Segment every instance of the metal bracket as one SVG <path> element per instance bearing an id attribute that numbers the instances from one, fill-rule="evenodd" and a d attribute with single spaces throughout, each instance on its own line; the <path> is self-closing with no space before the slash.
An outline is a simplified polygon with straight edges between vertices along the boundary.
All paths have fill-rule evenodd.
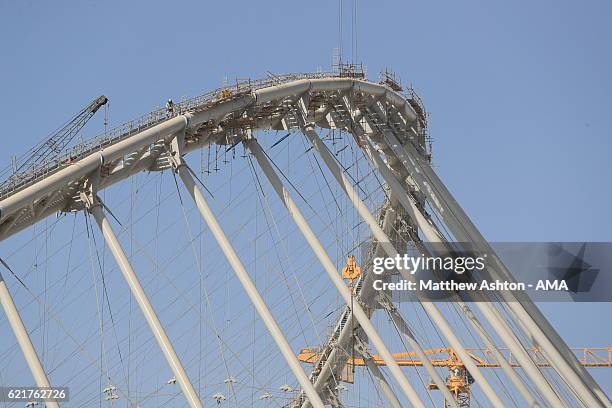
<path id="1" fill-rule="evenodd" d="M 342 403 L 339 399 L 338 394 L 339 390 L 333 389 L 329 386 L 327 386 L 326 393 L 326 403 L 330 405 L 333 408 L 342 408 L 344 407 Z"/>
<path id="2" fill-rule="evenodd" d="M 253 134 L 253 133 L 252 129 L 248 128 L 247 128 L 243 134 L 242 136 L 242 140 L 245 141 L 251 140 L 255 139 L 255 136 Z"/>
<path id="3" fill-rule="evenodd" d="M 354 335 L 355 340 L 354 348 L 364 359 L 368 359 L 372 358 L 372 356 L 367 347 L 367 346 L 363 340 L 360 336 Z"/>
<path id="4" fill-rule="evenodd" d="M 307 109 L 308 103 L 303 96 L 299 97 L 294 106 L 296 107 L 296 118 L 300 127 L 305 130 L 314 130 L 315 126 L 315 122 L 308 121 L 308 113 Z"/>
<path id="5" fill-rule="evenodd" d="M 390 312 L 391 312 L 397 309 L 396 308 L 391 301 L 388 296 L 389 295 L 383 294 L 381 293 L 378 297 L 377 301 L 384 309 Z"/>
<path id="6" fill-rule="evenodd" d="M 182 157 L 183 148 L 185 143 L 185 130 L 177 133 L 175 137 L 171 140 L 167 148 L 169 160 L 175 172 L 180 167 L 184 165 Z"/>
<path id="7" fill-rule="evenodd" d="M 84 207 L 89 211 L 93 208 L 102 204 L 97 196 L 98 187 L 100 183 L 101 175 L 101 167 L 100 167 L 92 173 L 90 177 L 85 180 L 79 192 L 79 197 Z"/>

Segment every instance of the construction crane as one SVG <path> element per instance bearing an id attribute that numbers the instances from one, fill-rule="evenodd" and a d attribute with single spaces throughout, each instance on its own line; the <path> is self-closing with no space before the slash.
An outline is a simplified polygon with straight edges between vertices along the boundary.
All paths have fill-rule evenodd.
<path id="1" fill-rule="evenodd" d="M 453 348 L 438 348 L 425 350 L 425 354 L 429 356 L 429 360 L 434 367 L 446 367 L 449 373 L 446 379 L 446 385 L 460 407 L 467 408 L 471 407 L 471 386 L 475 381 Z M 603 347 L 601 348 L 576 348 L 572 349 L 581 365 L 585 367 L 612 367 L 612 347 Z M 486 368 L 499 368 L 500 364 L 495 359 L 492 353 L 487 348 L 465 348 L 476 366 Z M 417 358 L 415 352 L 402 352 L 392 354 L 399 366 L 421 367 L 424 363 Z M 316 364 L 320 357 L 319 349 L 315 348 L 303 348 L 298 355 L 298 360 L 304 363 Z M 539 349 L 532 347 L 529 351 L 536 365 L 541 368 L 548 368 L 550 364 Z M 515 368 L 522 367 L 515 360 L 509 350 L 503 348 L 499 350 L 511 366 Z M 364 358 L 349 358 L 345 367 L 365 366 Z M 374 355 L 373 360 L 377 365 L 382 366 L 386 365 L 381 357 Z M 426 385 L 429 390 L 435 390 L 439 388 L 433 382 Z M 443 408 L 451 406 L 445 398 Z M 341 381 L 346 379 L 340 377 Z"/>
<path id="2" fill-rule="evenodd" d="M 47 164 L 61 155 L 70 144 L 74 138 L 86 124 L 101 107 L 107 104 L 108 100 L 106 96 L 102 95 L 96 98 L 47 138 L 24 154 L 18 159 L 13 159 L 12 164 L 3 170 L 0 174 L 0 178 L 5 178 L 10 175 L 0 188 L 10 184 L 17 184 L 28 175 L 47 165 Z"/>

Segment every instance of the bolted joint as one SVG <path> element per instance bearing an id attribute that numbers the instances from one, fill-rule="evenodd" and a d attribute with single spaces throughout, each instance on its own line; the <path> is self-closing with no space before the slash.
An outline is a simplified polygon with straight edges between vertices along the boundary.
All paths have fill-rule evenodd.
<path id="1" fill-rule="evenodd" d="M 248 128 L 242 133 L 241 138 L 242 136 L 242 141 L 246 143 L 247 142 L 251 140 L 256 140 L 256 139 L 251 128 Z"/>
<path id="2" fill-rule="evenodd" d="M 302 126 L 304 131 L 311 131 L 315 130 L 315 124 L 311 122 L 307 122 Z"/>
<path id="3" fill-rule="evenodd" d="M 90 213 L 92 209 L 101 205 L 99 198 L 91 193 L 90 191 L 81 191 L 79 194 L 80 199 L 86 209 L 87 209 Z"/>
<path id="4" fill-rule="evenodd" d="M 366 344 L 364 342 L 360 336 L 354 336 L 355 340 L 355 344 L 354 347 L 357 352 L 365 359 L 369 359 L 373 357 L 372 356 L 368 349 Z"/>
<path id="5" fill-rule="evenodd" d="M 79 198 L 86 209 L 91 212 L 92 209 L 96 207 L 101 205 L 101 202 L 97 195 L 98 187 L 100 183 L 101 171 L 101 166 L 85 180 L 79 192 Z"/>
<path id="6" fill-rule="evenodd" d="M 388 296 L 389 295 L 383 294 L 381 293 L 377 300 L 380 305 L 386 310 L 390 312 L 394 312 L 396 309 L 395 305 L 391 302 Z"/>
<path id="7" fill-rule="evenodd" d="M 342 407 L 342 406 L 335 392 L 331 392 L 331 390 L 328 396 L 328 400 L 329 404 L 333 407 Z"/>
<path id="8" fill-rule="evenodd" d="M 303 94 L 296 102 L 295 106 L 297 109 L 297 113 L 296 118 L 300 127 L 305 131 L 311 131 L 315 129 L 315 124 L 309 120 L 308 111 L 308 101 Z"/>
<path id="9" fill-rule="evenodd" d="M 174 172 L 176 173 L 179 169 L 181 167 L 185 165 L 183 160 L 181 156 L 176 154 L 175 152 L 169 151 L 169 153 L 168 158 Z"/>

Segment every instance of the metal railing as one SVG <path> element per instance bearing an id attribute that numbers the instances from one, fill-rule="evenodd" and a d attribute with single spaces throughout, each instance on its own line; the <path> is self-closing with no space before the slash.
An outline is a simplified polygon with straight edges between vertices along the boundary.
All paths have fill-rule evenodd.
<path id="1" fill-rule="evenodd" d="M 274 76 L 257 80 L 237 80 L 234 84 L 216 89 L 195 97 L 176 103 L 173 112 L 169 113 L 166 108 L 161 108 L 134 119 L 93 138 L 73 146 L 53 157 L 39 163 L 30 171 L 26 173 L 13 173 L 11 164 L 0 172 L 0 177 L 6 178 L 0 185 L 0 200 L 60 169 L 73 162 L 133 135 L 163 122 L 175 116 L 188 112 L 196 112 L 204 109 L 219 102 L 249 93 L 255 90 L 299 79 L 331 77 L 335 74 L 327 73 L 316 73 L 314 74 L 293 74 Z"/>
<path id="2" fill-rule="evenodd" d="M 297 73 L 281 75 L 275 75 L 271 74 L 266 78 L 255 80 L 248 79 L 236 80 L 234 84 L 221 87 L 198 96 L 175 103 L 172 113 L 165 108 L 161 108 L 129 121 L 102 134 L 68 148 L 59 154 L 39 163 L 27 173 L 14 173 L 10 165 L 0 172 L 0 178 L 6 178 L 0 185 L 0 200 L 1 200 L 34 183 L 54 172 L 106 147 L 114 144 L 144 130 L 150 128 L 178 115 L 189 112 L 198 112 L 226 100 L 250 93 L 257 90 L 301 79 L 309 79 L 343 77 L 340 72 L 320 72 L 316 73 Z"/>

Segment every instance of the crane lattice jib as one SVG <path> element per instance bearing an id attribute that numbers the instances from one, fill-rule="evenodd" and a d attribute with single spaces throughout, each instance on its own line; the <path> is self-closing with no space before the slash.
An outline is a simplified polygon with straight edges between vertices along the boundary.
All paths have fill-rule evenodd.
<path id="1" fill-rule="evenodd" d="M 581 365 L 587 367 L 612 367 L 612 347 L 586 347 L 572 349 Z M 463 365 L 456 353 L 451 347 L 424 350 L 433 366 L 450 368 Z M 494 358 L 489 350 L 485 348 L 466 348 L 477 367 L 499 368 L 500 364 Z M 399 366 L 422 366 L 423 362 L 419 360 L 415 352 L 402 352 L 392 354 Z M 310 348 L 305 348 L 300 351 L 298 358 L 301 362 L 315 364 L 320 357 L 320 351 Z M 551 366 L 539 349 L 532 347 L 529 351 L 539 367 L 546 368 Z M 521 368 L 508 350 L 504 348 L 498 348 L 513 368 Z M 347 365 L 364 366 L 366 362 L 361 358 L 347 358 Z M 378 356 L 371 356 L 377 365 L 385 365 L 384 361 Z"/>
<path id="2" fill-rule="evenodd" d="M 96 98 L 57 130 L 53 134 L 31 149 L 0 172 L 0 179 L 7 178 L 0 186 L 0 191 L 9 190 L 11 186 L 18 186 L 27 181 L 30 177 L 56 161 L 68 148 L 78 133 L 101 107 L 107 104 L 108 98 L 103 95 Z"/>

